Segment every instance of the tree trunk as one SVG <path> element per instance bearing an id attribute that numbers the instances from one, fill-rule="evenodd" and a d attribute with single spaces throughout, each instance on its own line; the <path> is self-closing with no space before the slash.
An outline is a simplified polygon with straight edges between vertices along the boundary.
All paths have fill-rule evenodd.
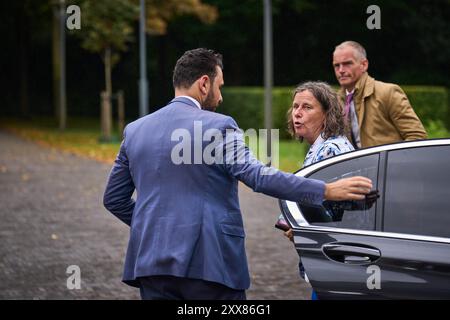
<path id="1" fill-rule="evenodd" d="M 107 142 L 105 143 L 111 142 L 111 140 L 112 134 L 111 136 L 112 128 L 112 119 L 111 104 L 111 100 L 106 91 L 102 91 L 101 94 L 101 136 L 100 141 L 103 142 Z"/>
<path id="2" fill-rule="evenodd" d="M 104 56 L 105 72 L 105 76 L 106 92 L 108 95 L 110 99 L 112 95 L 112 88 L 111 69 L 112 68 L 111 61 L 111 49 L 112 48 L 108 47 L 105 49 Z"/>
<path id="3" fill-rule="evenodd" d="M 112 114 L 112 108 L 111 104 L 112 92 L 111 67 L 112 69 L 111 60 L 111 51 L 110 47 L 107 47 L 104 52 L 105 77 L 105 81 L 106 89 L 101 95 L 101 123 L 102 135 L 101 140 L 104 142 L 111 142 Z"/>

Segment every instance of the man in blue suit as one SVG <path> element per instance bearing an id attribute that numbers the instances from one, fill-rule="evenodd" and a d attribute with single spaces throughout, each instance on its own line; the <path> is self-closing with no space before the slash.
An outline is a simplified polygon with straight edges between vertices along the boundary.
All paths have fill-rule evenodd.
<path id="1" fill-rule="evenodd" d="M 188 51 L 178 60 L 174 70 L 173 79 L 175 98 L 165 107 L 131 123 L 126 128 L 120 150 L 109 177 L 104 196 L 104 204 L 107 209 L 130 227 L 130 236 L 123 277 L 123 282 L 140 288 L 142 299 L 245 299 L 245 290 L 249 288 L 250 282 L 244 243 L 245 236 L 238 198 L 238 184 L 239 180 L 254 190 L 277 198 L 320 205 L 323 200 L 361 200 L 370 190 L 372 185 L 369 179 L 358 177 L 340 180 L 329 184 L 316 180 L 302 178 L 267 167 L 255 159 L 245 144 L 236 122 L 231 117 L 213 112 L 222 101 L 221 90 L 223 83 L 222 56 L 210 50 L 201 48 Z M 136 202 L 131 196 L 136 189 L 137 193 Z"/>

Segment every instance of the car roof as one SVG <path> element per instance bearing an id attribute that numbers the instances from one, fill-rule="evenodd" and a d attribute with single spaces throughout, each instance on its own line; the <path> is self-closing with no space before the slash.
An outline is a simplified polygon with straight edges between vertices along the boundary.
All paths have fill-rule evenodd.
<path id="1" fill-rule="evenodd" d="M 412 148 L 428 146 L 441 146 L 450 145 L 450 138 L 443 138 L 441 139 L 432 139 L 411 141 L 388 144 L 377 146 L 356 150 L 338 155 L 331 158 L 320 161 L 300 169 L 294 173 L 298 176 L 305 176 L 310 174 L 326 166 L 346 160 L 360 157 L 381 152 L 388 151 Z"/>
<path id="2" fill-rule="evenodd" d="M 329 165 L 343 161 L 381 152 L 428 146 L 450 146 L 450 138 L 444 138 L 442 139 L 431 139 L 396 143 L 383 145 L 357 150 L 339 155 L 313 164 L 297 171 L 296 175 L 301 176 L 305 176 Z M 397 233 L 374 230 L 362 230 L 312 225 L 307 222 L 300 213 L 297 203 L 285 200 L 280 200 L 280 205 L 285 207 L 291 214 L 295 221 L 295 223 L 307 230 L 308 229 L 321 230 L 325 232 L 348 233 L 370 236 L 377 236 L 424 241 L 437 242 L 450 244 L 450 238 L 409 234 Z M 291 225 L 294 225 L 292 220 L 288 218 Z"/>

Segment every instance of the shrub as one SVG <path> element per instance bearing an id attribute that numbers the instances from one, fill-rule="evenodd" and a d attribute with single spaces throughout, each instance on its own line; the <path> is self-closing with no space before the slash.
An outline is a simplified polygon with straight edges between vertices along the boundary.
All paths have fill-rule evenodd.
<path id="1" fill-rule="evenodd" d="M 450 113 L 448 109 L 448 92 L 446 88 L 442 87 L 420 86 L 402 86 L 410 101 L 415 111 L 423 123 L 429 133 L 429 137 L 444 136 L 448 136 L 447 128 L 450 128 Z M 223 104 L 219 107 L 218 112 L 230 115 L 235 119 L 240 127 L 245 130 L 251 128 L 257 129 L 264 128 L 264 88 L 260 87 L 230 87 L 223 89 L 223 96 L 224 100 Z M 294 88 L 284 87 L 275 87 L 272 92 L 273 100 L 272 107 L 273 127 L 280 129 L 280 138 L 286 139 L 290 138 L 286 130 L 286 113 L 292 102 L 292 94 Z"/>

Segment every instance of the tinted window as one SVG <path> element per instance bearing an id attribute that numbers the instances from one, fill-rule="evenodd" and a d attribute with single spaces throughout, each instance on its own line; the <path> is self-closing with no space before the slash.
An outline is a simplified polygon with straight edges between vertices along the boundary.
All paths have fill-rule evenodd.
<path id="1" fill-rule="evenodd" d="M 388 153 L 388 163 L 386 181 L 386 200 L 384 212 L 384 231 L 424 235 L 450 237 L 450 146 L 436 146 L 392 151 Z"/>
<path id="2" fill-rule="evenodd" d="M 323 207 L 314 207 L 298 204 L 301 211 L 305 219 L 312 225 L 320 225 L 332 227 L 346 228 L 368 230 L 375 230 L 375 219 L 376 203 L 369 207 L 363 202 L 325 202 Z M 341 162 L 327 167 L 312 174 L 308 177 L 328 182 L 332 182 L 342 178 L 354 176 L 364 176 L 370 178 L 373 184 L 373 188 L 377 189 L 378 164 L 379 158 L 379 154 L 375 154 Z"/>

